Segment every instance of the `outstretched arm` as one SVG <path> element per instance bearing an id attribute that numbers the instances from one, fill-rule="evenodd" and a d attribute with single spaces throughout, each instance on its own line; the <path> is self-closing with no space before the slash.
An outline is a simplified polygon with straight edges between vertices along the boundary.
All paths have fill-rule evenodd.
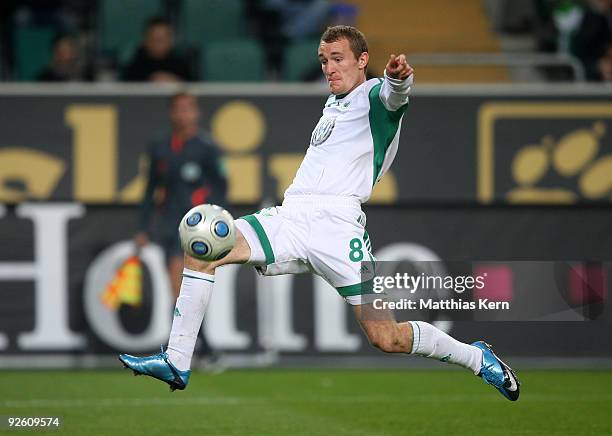
<path id="1" fill-rule="evenodd" d="M 380 92 L 380 98 L 387 110 L 394 111 L 407 104 L 409 100 L 409 94 L 411 90 L 413 82 L 413 77 L 414 69 L 407 63 L 405 55 L 401 54 L 398 56 L 392 54 L 385 68 L 385 79 Z"/>

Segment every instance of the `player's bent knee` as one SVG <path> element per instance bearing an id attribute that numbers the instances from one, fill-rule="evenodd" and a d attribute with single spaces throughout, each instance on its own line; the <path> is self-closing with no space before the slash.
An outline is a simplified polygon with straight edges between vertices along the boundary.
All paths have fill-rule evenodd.
<path id="1" fill-rule="evenodd" d="M 383 352 L 390 353 L 394 352 L 395 348 L 393 338 L 381 331 L 377 331 L 373 332 L 368 332 L 368 338 L 370 343 L 373 347 L 377 348 Z"/>
<path id="2" fill-rule="evenodd" d="M 373 346 L 386 353 L 391 353 L 400 352 L 399 343 L 398 341 L 388 337 L 382 337 L 378 338 L 369 340 Z"/>
<path id="3" fill-rule="evenodd" d="M 402 339 L 401 335 L 401 331 L 397 329 L 397 325 L 391 325 L 386 323 L 383 325 L 379 325 L 375 327 L 371 325 L 366 328 L 366 334 L 371 345 L 386 353 L 394 353 L 407 352 L 406 345 Z"/>

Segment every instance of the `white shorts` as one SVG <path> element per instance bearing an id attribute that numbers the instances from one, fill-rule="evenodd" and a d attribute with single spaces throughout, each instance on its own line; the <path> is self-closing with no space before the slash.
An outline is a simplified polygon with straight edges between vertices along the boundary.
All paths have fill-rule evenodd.
<path id="1" fill-rule="evenodd" d="M 248 263 L 254 265 L 261 274 L 268 276 L 311 272 L 321 276 L 337 290 L 350 304 L 356 305 L 368 303 L 373 296 L 371 285 L 364 283 L 369 271 L 373 271 L 374 258 L 371 253 L 371 243 L 365 227 L 366 219 L 359 201 L 350 197 L 316 196 L 286 196 L 283 205 L 264 209 L 252 215 L 248 215 L 236 220 L 236 225 L 245 238 L 251 249 L 251 255 Z"/>

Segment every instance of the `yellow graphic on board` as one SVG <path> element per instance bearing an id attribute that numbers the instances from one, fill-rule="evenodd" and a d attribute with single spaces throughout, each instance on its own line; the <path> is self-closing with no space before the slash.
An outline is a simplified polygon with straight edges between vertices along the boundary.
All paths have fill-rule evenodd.
<path id="1" fill-rule="evenodd" d="M 62 160 L 44 152 L 16 147 L 0 149 L 0 201 L 11 202 L 18 202 L 30 199 L 42 200 L 48 198 L 56 187 L 66 170 L 66 165 Z"/>
<path id="2" fill-rule="evenodd" d="M 564 119 L 585 120 L 585 127 L 565 132 L 558 139 L 551 135 L 547 135 L 540 139 L 539 143 L 525 145 L 516 152 L 510 164 L 512 180 L 516 187 L 504 194 L 497 194 L 497 198 L 501 197 L 514 204 L 573 204 L 581 198 L 597 201 L 612 200 L 612 153 L 606 153 L 603 142 L 607 129 L 605 118 L 612 119 L 612 105 L 596 103 L 590 104 L 544 103 L 489 103 L 481 108 L 479 116 L 478 170 L 477 186 L 479 202 L 488 203 L 496 199 L 495 188 L 495 121 L 506 119 L 544 119 L 551 120 Z M 544 186 L 544 180 L 547 175 L 555 175 L 559 178 L 572 181 L 576 188 L 572 190 L 558 186 Z"/>
<path id="3" fill-rule="evenodd" d="M 554 204 L 565 203 L 569 204 L 575 202 L 576 196 L 573 192 L 560 188 L 554 188 L 538 187 L 537 185 L 549 170 L 550 164 L 550 154 L 552 142 L 550 137 L 545 137 L 541 145 L 529 145 L 520 150 L 515 157 L 512 164 L 512 176 L 518 187 L 509 192 L 506 197 L 510 203 L 552 203 Z"/>

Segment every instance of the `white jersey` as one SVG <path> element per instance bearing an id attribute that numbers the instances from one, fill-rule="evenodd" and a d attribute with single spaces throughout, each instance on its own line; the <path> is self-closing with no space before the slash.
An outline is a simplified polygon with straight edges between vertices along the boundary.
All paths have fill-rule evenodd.
<path id="1" fill-rule="evenodd" d="M 392 79 L 385 74 L 384 79 L 372 79 L 363 83 L 346 95 L 331 95 L 326 102 L 322 116 L 312 133 L 310 145 L 293 181 L 285 193 L 285 197 L 300 195 L 325 195 L 357 198 L 362 203 L 369 200 L 373 187 L 389 168 L 397 152 L 400 134 L 401 122 L 408 103 L 408 97 L 413 81 L 413 75 L 404 80 Z"/>

